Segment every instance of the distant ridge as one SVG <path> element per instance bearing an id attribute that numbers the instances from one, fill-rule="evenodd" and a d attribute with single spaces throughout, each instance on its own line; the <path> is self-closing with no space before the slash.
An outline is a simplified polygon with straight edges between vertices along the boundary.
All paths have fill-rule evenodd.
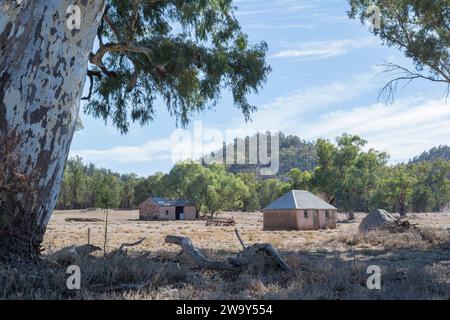
<path id="1" fill-rule="evenodd" d="M 428 151 L 423 152 L 421 155 L 417 156 L 410 160 L 410 163 L 415 163 L 425 161 L 433 161 L 439 159 L 450 161 L 450 146 L 446 145 L 440 145 L 442 146 L 432 148 Z"/>
<path id="2" fill-rule="evenodd" d="M 295 135 L 286 135 L 280 132 L 280 167 L 276 177 L 284 179 L 291 169 L 298 168 L 304 171 L 313 171 L 316 166 L 318 161 L 316 143 L 315 141 L 307 141 Z M 446 145 L 442 145 L 440 146 L 431 148 L 431 149 L 420 154 L 409 160 L 411 164 L 424 161 L 433 161 L 439 159 L 450 161 L 450 146 Z M 261 166 L 259 165 L 252 165 L 248 164 L 244 165 L 240 164 L 241 165 L 228 165 L 228 171 L 235 174 L 249 172 L 255 173 L 257 176 Z"/>

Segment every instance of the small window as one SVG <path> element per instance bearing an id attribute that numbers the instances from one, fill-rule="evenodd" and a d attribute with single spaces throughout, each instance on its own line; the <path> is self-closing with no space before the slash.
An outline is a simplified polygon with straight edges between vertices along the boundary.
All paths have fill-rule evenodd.
<path id="1" fill-rule="evenodd" d="M 169 211 L 167 209 L 166 211 L 166 215 L 169 215 Z"/>
<path id="2" fill-rule="evenodd" d="M 330 214 L 329 211 L 325 211 L 325 214 L 326 218 L 330 218 Z"/>
<path id="3" fill-rule="evenodd" d="M 304 218 L 308 218 L 308 213 L 306 210 L 304 213 Z"/>

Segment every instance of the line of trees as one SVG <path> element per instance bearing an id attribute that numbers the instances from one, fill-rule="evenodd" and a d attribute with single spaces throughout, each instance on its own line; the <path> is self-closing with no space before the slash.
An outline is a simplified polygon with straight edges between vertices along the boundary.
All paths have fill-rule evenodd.
<path id="1" fill-rule="evenodd" d="M 259 210 L 283 194 L 292 189 L 308 190 L 321 195 L 325 199 L 353 217 L 354 212 L 367 211 L 373 208 L 382 208 L 398 213 L 440 211 L 450 200 L 450 161 L 443 159 L 412 162 L 407 164 L 387 165 L 389 155 L 372 149 L 363 151 L 367 141 L 357 136 L 345 134 L 336 139 L 336 144 L 323 139 L 316 140 L 317 164 L 313 170 L 305 171 L 294 167 L 284 176 L 263 179 L 250 172 L 231 173 L 224 165 L 212 165 L 206 166 L 195 163 L 181 163 L 174 166 L 170 172 L 166 174 L 159 172 L 144 179 L 133 174 L 120 175 L 109 170 L 95 168 L 94 164 L 84 165 L 81 158 L 70 159 L 67 165 L 57 209 L 77 209 L 91 207 L 101 207 L 133 209 L 150 196 L 187 199 L 196 203 L 200 212 L 212 215 L 220 211 L 229 210 L 253 211 Z"/>

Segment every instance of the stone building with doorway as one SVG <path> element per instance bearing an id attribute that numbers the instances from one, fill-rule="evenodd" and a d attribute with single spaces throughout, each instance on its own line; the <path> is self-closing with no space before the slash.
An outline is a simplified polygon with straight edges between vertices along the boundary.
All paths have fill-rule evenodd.
<path id="1" fill-rule="evenodd" d="M 150 197 L 139 205 L 139 219 L 142 220 L 195 220 L 197 217 L 197 210 L 196 205 L 186 200 L 182 199 L 168 199 L 156 197 Z"/>
<path id="2" fill-rule="evenodd" d="M 336 228 L 336 222 L 337 208 L 331 205 L 308 191 L 292 190 L 276 200 L 263 209 L 263 220 L 264 230 L 307 230 L 332 229 Z"/>

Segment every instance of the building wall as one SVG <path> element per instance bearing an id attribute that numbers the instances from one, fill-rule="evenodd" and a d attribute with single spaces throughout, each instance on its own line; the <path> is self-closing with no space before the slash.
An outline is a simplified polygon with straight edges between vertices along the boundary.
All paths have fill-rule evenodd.
<path id="1" fill-rule="evenodd" d="M 328 219 L 326 216 L 326 210 L 273 210 L 271 211 L 264 211 L 263 218 L 264 230 L 311 230 L 331 228 L 336 228 L 336 210 L 328 210 L 329 214 Z M 315 227 L 314 220 L 314 215 L 317 216 L 318 225 Z M 305 212 L 307 212 L 307 217 L 305 217 Z"/>
<path id="2" fill-rule="evenodd" d="M 195 220 L 197 217 L 197 210 L 196 206 L 185 206 L 184 209 L 185 220 Z"/>
<path id="3" fill-rule="evenodd" d="M 159 218 L 160 208 L 159 206 L 149 199 L 148 199 L 142 203 L 139 207 L 139 219 L 142 220 L 156 220 Z"/>
<path id="4" fill-rule="evenodd" d="M 175 207 L 173 206 L 161 206 L 163 207 L 159 207 L 159 220 L 175 220 L 176 218 L 175 211 Z"/>
<path id="5" fill-rule="evenodd" d="M 326 215 L 325 210 L 316 210 L 318 211 L 319 219 L 319 225 L 320 229 L 326 229 Z"/>
<path id="6" fill-rule="evenodd" d="M 155 203 L 149 199 L 145 200 L 139 207 L 139 220 L 176 220 L 176 206 L 159 206 Z M 184 206 L 184 220 L 196 220 L 196 206 Z"/>
<path id="7" fill-rule="evenodd" d="M 297 225 L 296 210 L 281 210 L 279 211 L 265 211 L 263 214 L 263 230 L 295 230 L 298 228 Z"/>
<path id="8" fill-rule="evenodd" d="M 329 214 L 329 216 L 330 217 L 326 218 L 326 227 L 332 229 L 333 229 L 337 228 L 336 217 L 336 210 L 328 210 Z"/>
<path id="9" fill-rule="evenodd" d="M 314 224 L 313 210 L 296 210 L 297 214 L 297 226 L 298 230 L 313 230 L 315 229 Z M 305 212 L 307 213 L 307 217 L 305 217 Z"/>

